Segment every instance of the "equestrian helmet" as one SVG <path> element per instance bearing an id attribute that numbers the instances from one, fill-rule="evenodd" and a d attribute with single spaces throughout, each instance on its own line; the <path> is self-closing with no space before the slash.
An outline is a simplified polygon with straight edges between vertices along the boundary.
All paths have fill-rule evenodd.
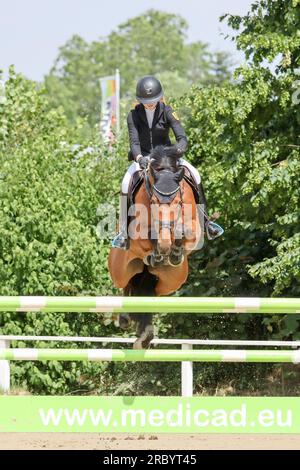
<path id="1" fill-rule="evenodd" d="M 145 104 L 149 104 L 158 101 L 162 98 L 163 94 L 163 90 L 160 81 L 153 76 L 145 76 L 139 80 L 137 84 L 136 91 L 136 98 L 140 103 Z"/>

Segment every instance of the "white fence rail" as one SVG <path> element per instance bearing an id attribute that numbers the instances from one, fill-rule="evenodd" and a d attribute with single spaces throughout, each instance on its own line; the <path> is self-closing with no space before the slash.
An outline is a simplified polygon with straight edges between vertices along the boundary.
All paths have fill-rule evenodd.
<path id="1" fill-rule="evenodd" d="M 179 339 L 156 339 L 152 340 L 151 344 L 156 345 L 180 345 L 182 350 L 190 350 L 195 346 L 240 346 L 244 347 L 251 346 L 268 347 L 266 346 L 277 347 L 290 347 L 294 349 L 300 348 L 300 341 L 271 341 L 239 340 L 219 340 Z M 12 341 L 42 341 L 73 342 L 100 343 L 106 344 L 112 343 L 119 343 L 127 344 L 134 343 L 135 337 L 128 338 L 116 337 L 80 337 L 58 336 L 32 336 L 12 335 L 0 335 L 0 349 L 9 349 Z M 181 366 L 181 394 L 184 398 L 193 396 L 193 361 L 182 361 Z M 10 362 L 6 360 L 0 360 L 0 390 L 6 393 L 10 391 Z"/>

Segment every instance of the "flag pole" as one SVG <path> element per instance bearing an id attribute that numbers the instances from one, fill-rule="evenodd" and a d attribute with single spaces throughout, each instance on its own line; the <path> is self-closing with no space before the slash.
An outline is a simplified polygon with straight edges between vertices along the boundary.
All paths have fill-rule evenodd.
<path id="1" fill-rule="evenodd" d="M 119 69 L 116 69 L 115 77 L 116 81 L 116 130 L 117 136 L 119 135 L 120 131 L 120 76 Z"/>

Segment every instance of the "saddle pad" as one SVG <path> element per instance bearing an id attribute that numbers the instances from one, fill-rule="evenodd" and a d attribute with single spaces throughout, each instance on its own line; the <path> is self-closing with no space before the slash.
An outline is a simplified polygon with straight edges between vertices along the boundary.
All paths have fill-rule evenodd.
<path id="1" fill-rule="evenodd" d="M 183 165 L 182 168 L 184 168 L 184 178 L 186 182 L 190 185 L 193 191 L 195 200 L 198 205 L 200 203 L 199 196 L 198 186 L 192 174 L 188 168 Z"/>
<path id="2" fill-rule="evenodd" d="M 128 198 L 129 206 L 134 203 L 134 198 L 137 191 L 141 185 L 144 180 L 144 177 L 143 170 L 139 170 L 132 175 L 131 180 L 129 185 Z"/>

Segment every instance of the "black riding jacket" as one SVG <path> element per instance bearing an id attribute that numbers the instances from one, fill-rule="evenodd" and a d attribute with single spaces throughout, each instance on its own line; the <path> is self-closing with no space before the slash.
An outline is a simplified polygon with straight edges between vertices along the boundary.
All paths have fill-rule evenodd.
<path id="1" fill-rule="evenodd" d="M 154 147 L 161 145 L 170 146 L 171 144 L 169 133 L 170 128 L 172 128 L 177 142 L 176 146 L 179 154 L 183 154 L 186 150 L 188 146 L 186 135 L 179 119 L 170 106 L 166 105 L 162 102 L 159 102 L 156 107 L 153 119 L 152 128 L 149 128 L 148 122 L 144 106 L 142 104 L 138 104 L 134 109 L 130 111 L 127 118 L 130 146 L 130 151 L 128 155 L 128 160 L 134 160 L 138 154 L 145 156 L 149 155 Z"/>

